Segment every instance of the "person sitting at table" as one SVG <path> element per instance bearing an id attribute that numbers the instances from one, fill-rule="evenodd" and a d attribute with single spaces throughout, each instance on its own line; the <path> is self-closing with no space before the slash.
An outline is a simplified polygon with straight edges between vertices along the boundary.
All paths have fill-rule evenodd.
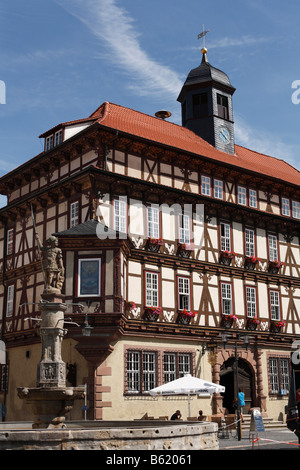
<path id="1" fill-rule="evenodd" d="M 181 419 L 181 414 L 180 410 L 177 410 L 171 417 L 170 419 L 173 420 L 177 420 Z"/>

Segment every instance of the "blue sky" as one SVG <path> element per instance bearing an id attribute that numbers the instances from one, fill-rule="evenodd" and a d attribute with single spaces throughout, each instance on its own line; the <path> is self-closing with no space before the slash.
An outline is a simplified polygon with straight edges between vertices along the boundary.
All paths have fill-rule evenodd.
<path id="1" fill-rule="evenodd" d="M 5 105 L 0 94 L 0 176 L 13 169 L 43 151 L 42 141 L 38 136 L 58 123 L 89 116 L 103 101 L 110 101 L 152 115 L 158 110 L 166 109 L 172 112 L 171 121 L 180 124 L 180 106 L 176 99 L 187 74 L 201 62 L 202 41 L 196 38 L 204 26 L 211 31 L 205 36 L 209 62 L 227 73 L 236 91 L 233 98 L 236 144 L 286 160 L 300 170 L 300 105 L 292 103 L 292 83 L 300 78 L 300 63 L 299 58 L 300 30 L 299 26 L 300 8 L 299 0 L 290 0 L 283 5 L 282 1 L 258 0 L 213 0 L 152 0 L 148 2 L 137 0 L 0 0 L 0 81 L 6 85 Z"/>

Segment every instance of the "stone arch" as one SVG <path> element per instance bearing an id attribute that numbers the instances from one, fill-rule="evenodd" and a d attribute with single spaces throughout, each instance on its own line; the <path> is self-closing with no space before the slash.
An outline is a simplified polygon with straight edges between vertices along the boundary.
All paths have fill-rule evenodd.
<path id="1" fill-rule="evenodd" d="M 217 361 L 214 367 L 213 375 L 215 380 L 222 385 L 225 385 L 226 389 L 225 393 L 217 399 L 217 412 L 223 411 L 223 408 L 227 408 L 229 412 L 233 412 L 232 404 L 236 394 L 235 371 L 235 349 L 229 346 L 225 349 L 219 350 L 217 357 Z M 244 411 L 247 413 L 252 408 L 260 405 L 260 401 L 258 395 L 259 390 L 258 383 L 259 383 L 258 376 L 256 351 L 243 349 L 238 349 L 237 355 L 238 357 L 238 367 L 239 387 L 244 389 L 246 400 L 246 406 Z"/>

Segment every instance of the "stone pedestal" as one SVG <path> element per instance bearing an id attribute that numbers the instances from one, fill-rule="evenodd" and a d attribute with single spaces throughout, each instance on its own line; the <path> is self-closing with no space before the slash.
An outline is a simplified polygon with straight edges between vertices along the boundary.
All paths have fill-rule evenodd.
<path id="1" fill-rule="evenodd" d="M 66 333 L 64 326 L 64 313 L 67 307 L 64 301 L 64 297 L 58 289 L 52 288 L 44 290 L 40 304 L 41 317 L 40 332 L 42 347 L 41 359 L 37 367 L 37 388 L 27 388 L 25 387 L 17 389 L 18 395 L 31 408 L 34 423 L 32 428 L 61 428 L 65 427 L 65 415 L 72 409 L 75 400 L 84 398 L 85 392 L 83 387 L 66 387 L 66 365 L 63 361 L 61 355 L 61 349 L 63 338 Z"/>

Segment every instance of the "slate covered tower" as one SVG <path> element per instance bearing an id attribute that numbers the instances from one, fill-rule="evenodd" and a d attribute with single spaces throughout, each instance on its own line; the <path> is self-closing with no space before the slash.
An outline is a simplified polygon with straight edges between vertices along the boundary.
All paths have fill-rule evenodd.
<path id="1" fill-rule="evenodd" d="M 182 108 L 182 125 L 191 130 L 218 149 L 230 154 L 234 154 L 234 126 L 232 104 L 232 96 L 235 90 L 226 74 L 222 71 L 210 65 L 207 59 L 207 48 L 202 48 L 202 63 L 196 68 L 191 70 L 183 86 L 178 98 Z"/>

